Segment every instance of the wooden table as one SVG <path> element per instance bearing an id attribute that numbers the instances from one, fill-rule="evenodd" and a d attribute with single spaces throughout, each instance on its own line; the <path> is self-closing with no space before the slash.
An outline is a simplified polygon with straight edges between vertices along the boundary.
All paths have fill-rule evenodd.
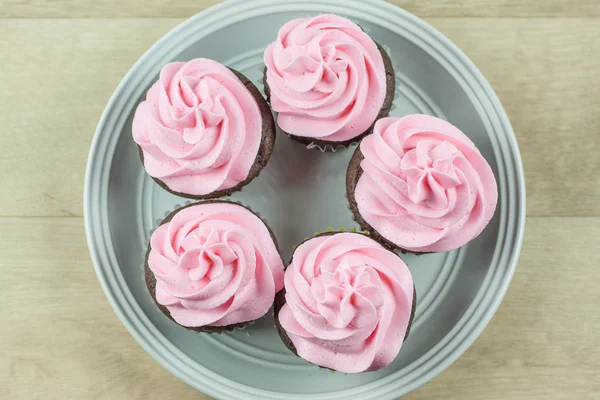
<path id="1" fill-rule="evenodd" d="M 0 0 L 1 107 L 0 160 L 0 292 L 2 296 L 0 331 L 0 399 L 206 399 L 161 368 L 130 336 L 105 299 L 89 259 L 82 219 L 82 193 L 85 162 L 97 121 L 113 90 L 132 64 L 152 43 L 184 19 L 216 2 L 208 0 Z M 497 92 L 514 126 L 522 153 L 527 183 L 527 221 L 523 250 L 517 270 L 503 304 L 481 337 L 456 363 L 430 383 L 408 395 L 406 399 L 501 399 L 600 399 L 600 2 L 596 0 L 393 0 L 397 4 L 422 17 L 454 41 L 477 64 Z"/>

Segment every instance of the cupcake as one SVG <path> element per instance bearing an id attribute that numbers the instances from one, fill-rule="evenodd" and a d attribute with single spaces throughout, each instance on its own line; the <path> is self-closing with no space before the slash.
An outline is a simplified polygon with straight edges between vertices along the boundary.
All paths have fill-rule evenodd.
<path id="1" fill-rule="evenodd" d="M 313 144 L 325 149 L 333 149 L 340 145 L 346 147 L 370 132 L 376 120 L 388 115 L 394 97 L 395 79 L 391 61 L 385 51 L 356 24 L 340 16 L 327 14 L 315 17 L 294 19 L 285 24 L 280 30 L 276 40 L 267 47 L 264 54 L 265 72 L 265 91 L 272 108 L 277 113 L 277 123 L 281 130 L 293 138 L 305 144 Z"/>
<path id="2" fill-rule="evenodd" d="M 283 288 L 283 263 L 279 254 L 275 237 L 265 222 L 247 208 L 231 202 L 213 200 L 196 203 L 176 210 L 170 214 L 152 234 L 145 262 L 146 283 L 150 293 L 160 310 L 174 322 L 188 329 L 201 332 L 219 332 L 233 330 L 264 316 L 273 304 L 275 294 Z"/>
<path id="3" fill-rule="evenodd" d="M 386 366 L 396 358 L 404 341 L 408 335 L 414 314 L 416 299 L 412 275 L 406 265 L 397 255 L 366 235 L 358 233 L 328 232 L 307 240 L 297 247 L 285 272 L 285 289 L 276 296 L 274 312 L 277 330 L 285 345 L 295 354 L 313 364 L 345 373 L 358 373 L 377 370 Z"/>
<path id="4" fill-rule="evenodd" d="M 273 118 L 267 103 L 255 86 L 243 75 L 215 61 L 207 59 L 195 59 L 188 62 L 174 62 L 163 67 L 158 80 L 147 92 L 146 99 L 139 104 L 133 120 L 132 131 L 145 170 L 164 189 L 179 196 L 196 199 L 214 198 L 227 195 L 239 190 L 257 176 L 266 165 L 273 149 L 275 138 L 275 128 Z"/>
<path id="5" fill-rule="evenodd" d="M 496 182 L 490 166 L 470 139 L 456 127 L 438 118 L 425 115 L 410 115 L 400 118 L 385 118 L 376 123 L 373 134 L 364 138 L 352 157 L 347 172 L 346 186 L 350 208 L 361 227 L 392 248 L 415 253 L 444 252 L 458 248 L 477 237 L 487 225 L 494 213 L 498 196 Z"/>

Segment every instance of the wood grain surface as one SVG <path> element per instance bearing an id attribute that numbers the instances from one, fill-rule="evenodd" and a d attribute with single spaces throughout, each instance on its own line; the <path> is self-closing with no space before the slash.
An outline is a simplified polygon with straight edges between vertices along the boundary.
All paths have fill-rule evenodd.
<path id="1" fill-rule="evenodd" d="M 0 77 L 0 112 L 3 130 L 0 134 L 0 182 L 0 289 L 3 296 L 0 330 L 0 399 L 208 399 L 164 371 L 130 336 L 104 297 L 89 258 L 82 221 L 83 175 L 90 143 L 101 112 L 122 76 L 152 43 L 184 19 L 219 1 L 203 0 L 85 1 L 69 0 L 0 0 L 0 54 L 4 55 Z M 600 219 L 600 13 L 599 0 L 438 0 L 393 0 L 397 4 L 422 17 L 454 41 L 479 67 L 499 95 L 515 129 L 524 163 L 527 187 L 527 221 L 522 256 L 505 300 L 484 333 L 458 361 L 431 382 L 405 397 L 410 400 L 439 399 L 457 400 L 600 399 Z"/>
<path id="2" fill-rule="evenodd" d="M 158 0 L 132 1 L 110 0 L 99 1 L 95 0 L 0 0 L 0 18 L 166 18 L 187 18 L 202 9 L 222 2 L 222 0 Z M 600 3 L 596 0 L 426 0 L 390 0 L 389 2 L 421 17 L 519 17 L 523 18 L 540 17 L 600 17 Z"/>

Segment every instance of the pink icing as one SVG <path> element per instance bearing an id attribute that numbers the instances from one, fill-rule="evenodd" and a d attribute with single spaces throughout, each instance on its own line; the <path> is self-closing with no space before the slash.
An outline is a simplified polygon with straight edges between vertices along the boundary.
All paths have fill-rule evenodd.
<path id="1" fill-rule="evenodd" d="M 283 263 L 267 227 L 258 217 L 244 207 L 230 203 L 218 202 L 190 206 L 176 213 L 171 221 L 160 226 L 151 236 L 151 250 L 148 260 L 149 267 L 156 277 L 156 299 L 158 303 L 166 306 L 174 320 L 181 325 L 189 327 L 212 326 L 224 326 L 254 320 L 263 316 L 270 308 L 274 300 L 275 293 L 283 288 Z"/>
<path id="2" fill-rule="evenodd" d="M 377 242 L 363 235 L 354 233 L 338 233 L 333 235 L 316 237 L 301 244 L 294 253 L 292 262 L 285 272 L 286 302 L 279 312 L 279 321 L 296 348 L 298 355 L 312 363 L 346 373 L 357 373 L 377 370 L 389 364 L 399 354 L 410 320 L 414 289 L 412 275 L 402 260 Z"/>
<path id="3" fill-rule="evenodd" d="M 176 62 L 165 65 L 160 72 L 160 78 L 149 90 L 145 100 L 137 107 L 132 128 L 133 138 L 143 151 L 145 169 L 152 176 L 159 179 L 174 191 L 192 195 L 205 195 L 218 190 L 229 189 L 246 179 L 257 155 L 262 135 L 262 123 L 261 114 L 256 100 L 231 70 L 215 61 L 207 59 L 195 59 L 188 62 Z"/>
<path id="4" fill-rule="evenodd" d="M 386 76 L 383 60 L 375 42 L 354 23 L 337 15 L 320 15 L 313 18 L 299 18 L 288 22 L 280 30 L 276 41 L 270 44 L 265 51 L 264 60 L 267 70 L 267 83 L 270 89 L 271 108 L 278 113 L 277 120 L 279 127 L 289 134 L 331 141 L 346 141 L 363 133 L 374 123 L 386 96 Z"/>
<path id="5" fill-rule="evenodd" d="M 417 252 L 442 252 L 458 248 L 479 235 L 493 216 L 498 196 L 495 178 L 489 165 L 470 139 L 456 127 L 443 120 L 428 115 L 411 115 L 400 118 L 384 118 L 376 123 L 373 134 L 361 141 L 360 150 L 364 157 L 361 166 L 363 172 L 356 186 L 355 197 L 360 215 L 372 227 L 391 242 L 404 249 Z"/>

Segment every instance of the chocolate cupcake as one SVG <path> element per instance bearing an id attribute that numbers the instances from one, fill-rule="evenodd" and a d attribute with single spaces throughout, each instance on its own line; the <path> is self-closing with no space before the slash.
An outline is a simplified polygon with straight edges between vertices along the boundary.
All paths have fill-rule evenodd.
<path id="1" fill-rule="evenodd" d="M 457 128 L 445 121 L 428 115 L 410 115 L 400 118 L 387 118 L 377 121 L 373 134 L 364 138 L 352 157 L 347 172 L 346 187 L 350 208 L 361 227 L 391 248 L 414 253 L 444 252 L 458 248 L 477 237 L 486 226 L 494 214 L 498 196 L 496 182 L 490 166 L 470 139 Z"/>
<path id="2" fill-rule="evenodd" d="M 326 14 L 310 18 L 299 18 L 288 22 L 280 29 L 277 39 L 267 47 L 264 54 L 265 70 L 265 92 L 273 110 L 277 113 L 277 123 L 282 131 L 302 143 L 315 145 L 325 150 L 332 150 L 340 146 L 346 147 L 370 132 L 376 120 L 387 116 L 393 102 L 395 87 L 395 77 L 391 61 L 385 51 L 356 24 L 340 16 Z"/>
<path id="3" fill-rule="evenodd" d="M 283 265 L 274 235 L 264 221 L 250 210 L 236 203 L 214 200 L 196 203 L 178 209 L 171 213 L 152 234 L 145 261 L 146 283 L 149 291 L 160 310 L 174 322 L 190 330 L 213 333 L 233 330 L 264 316 L 273 304 L 275 294 L 283 288 Z"/>
<path id="4" fill-rule="evenodd" d="M 274 309 L 276 328 L 285 345 L 295 354 L 313 364 L 345 373 L 358 373 L 377 370 L 386 366 L 395 359 L 410 330 L 416 305 L 416 297 L 412 275 L 403 261 L 395 254 L 364 234 L 344 232 L 328 232 L 306 240 L 295 249 L 291 263 L 285 271 L 285 289 L 276 296 Z"/>
<path id="5" fill-rule="evenodd" d="M 266 165 L 273 150 L 275 139 L 275 126 L 269 106 L 258 90 L 245 76 L 215 61 L 207 59 L 195 59 L 188 62 L 176 62 L 168 64 L 162 68 L 159 79 L 149 90 L 144 101 L 139 104 L 134 117 L 132 131 L 145 170 L 164 189 L 179 196 L 196 199 L 209 199 L 228 195 L 239 190 L 255 178 Z"/>

